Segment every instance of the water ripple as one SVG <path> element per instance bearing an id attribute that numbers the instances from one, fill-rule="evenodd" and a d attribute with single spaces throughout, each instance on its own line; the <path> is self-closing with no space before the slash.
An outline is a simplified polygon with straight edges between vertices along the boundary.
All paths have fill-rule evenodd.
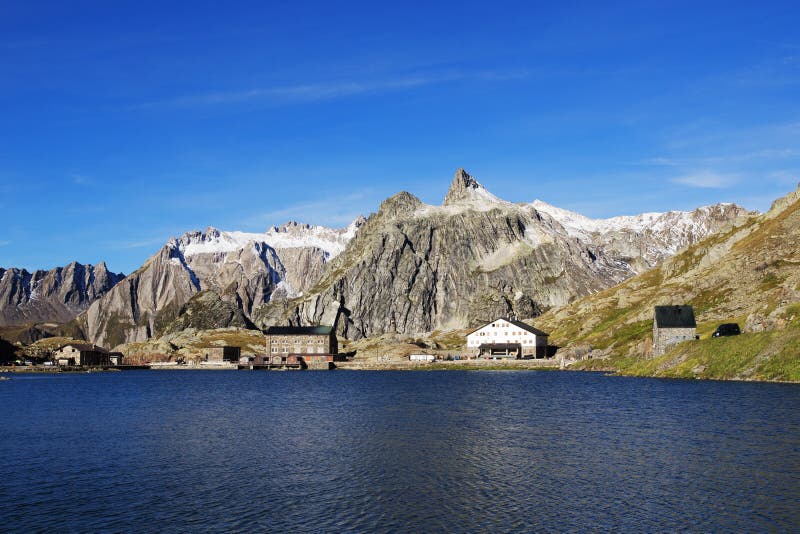
<path id="1" fill-rule="evenodd" d="M 3 384 L 0 397 L 8 413 L 0 440 L 0 511 L 4 531 L 57 530 L 79 531 L 308 532 L 564 532 L 594 530 L 655 531 L 797 531 L 800 527 L 800 387 L 783 385 L 624 379 L 591 374 L 546 372 L 318 373 L 173 372 L 165 371 L 22 378 Z"/>

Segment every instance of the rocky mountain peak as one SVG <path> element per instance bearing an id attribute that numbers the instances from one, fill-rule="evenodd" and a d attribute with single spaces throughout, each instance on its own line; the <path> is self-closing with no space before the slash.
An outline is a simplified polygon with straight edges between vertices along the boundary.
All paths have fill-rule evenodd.
<path id="1" fill-rule="evenodd" d="M 312 225 L 305 223 L 300 223 L 296 221 L 289 221 L 284 224 L 280 226 L 273 226 L 267 231 L 273 233 L 285 233 L 298 235 L 312 229 Z"/>
<path id="2" fill-rule="evenodd" d="M 423 205 L 422 201 L 418 198 L 410 193 L 403 191 L 390 197 L 382 202 L 379 208 L 379 213 L 384 215 L 393 216 L 412 212 Z"/>
<path id="3" fill-rule="evenodd" d="M 83 264 L 74 261 L 65 266 L 46 270 L 36 270 L 33 274 L 24 269 L 12 268 L 8 270 L 0 269 L 0 326 L 17 325 L 32 322 L 67 322 L 89 307 L 91 303 L 100 298 L 124 278 L 125 275 L 109 272 L 104 261 L 97 265 Z"/>
<path id="4" fill-rule="evenodd" d="M 799 182 L 796 191 L 791 192 L 785 196 L 778 199 L 773 202 L 767 215 L 772 217 L 778 214 L 799 200 L 800 200 L 800 184 Z"/>
<path id="5" fill-rule="evenodd" d="M 445 197 L 443 204 L 445 206 L 474 198 L 476 192 L 486 191 L 485 188 L 462 168 L 459 168 L 456 172 L 453 180 Z"/>
<path id="6" fill-rule="evenodd" d="M 206 239 L 218 238 L 221 234 L 220 230 L 212 226 L 208 226 L 206 229 L 205 234 Z"/>

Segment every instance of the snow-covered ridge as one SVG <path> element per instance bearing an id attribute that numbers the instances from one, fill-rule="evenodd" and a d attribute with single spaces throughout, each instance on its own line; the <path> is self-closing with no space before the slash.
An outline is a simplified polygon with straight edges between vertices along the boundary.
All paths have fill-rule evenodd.
<path id="1" fill-rule="evenodd" d="M 683 230 L 688 230 L 701 225 L 708 214 L 717 207 L 731 206 L 731 204 L 721 204 L 699 208 L 693 211 L 671 211 L 662 213 L 652 212 L 629 216 L 621 216 L 604 219 L 593 219 L 571 211 L 555 207 L 540 200 L 536 200 L 528 205 L 540 212 L 550 216 L 562 225 L 571 237 L 584 238 L 591 234 L 605 234 L 610 232 L 626 230 L 639 233 L 648 230 L 655 232 L 669 232 L 679 228 Z"/>
<path id="2" fill-rule="evenodd" d="M 341 253 L 365 220 L 360 216 L 345 228 L 337 229 L 322 226 L 308 225 L 291 222 L 279 227 L 273 227 L 263 233 L 252 233 L 236 231 L 223 231 L 210 227 L 204 232 L 193 232 L 185 234 L 177 241 L 177 245 L 182 254 L 187 257 L 202 254 L 226 253 L 241 250 L 253 243 L 264 243 L 275 249 L 315 247 L 324 251 L 329 260 Z"/>

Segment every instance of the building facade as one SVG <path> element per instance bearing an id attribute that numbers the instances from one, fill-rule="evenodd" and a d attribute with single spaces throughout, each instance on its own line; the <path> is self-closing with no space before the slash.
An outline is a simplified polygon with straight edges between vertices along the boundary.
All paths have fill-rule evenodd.
<path id="1" fill-rule="evenodd" d="M 653 357 L 664 355 L 671 346 L 684 341 L 696 339 L 696 322 L 692 305 L 671 305 L 669 306 L 656 306 L 654 310 L 653 339 Z"/>
<path id="2" fill-rule="evenodd" d="M 209 347 L 203 350 L 203 355 L 204 361 L 208 362 L 217 363 L 232 362 L 234 363 L 239 362 L 241 355 L 241 348 L 236 346 L 224 346 L 222 347 Z"/>
<path id="3" fill-rule="evenodd" d="M 107 366 L 112 365 L 109 351 L 102 347 L 91 344 L 82 344 L 76 343 L 65 345 L 55 350 L 52 355 L 57 364 L 61 366 Z"/>
<path id="4" fill-rule="evenodd" d="M 301 357 L 306 361 L 333 361 L 338 351 L 338 343 L 333 326 L 295 327 L 288 327 L 275 326 L 265 329 L 265 345 L 270 362 L 277 358 L 286 358 L 291 355 Z"/>
<path id="5" fill-rule="evenodd" d="M 506 318 L 500 318 L 471 332 L 467 336 L 467 348 L 479 356 L 514 359 L 530 357 L 542 358 L 547 356 L 547 346 L 548 334 L 522 322 Z"/>

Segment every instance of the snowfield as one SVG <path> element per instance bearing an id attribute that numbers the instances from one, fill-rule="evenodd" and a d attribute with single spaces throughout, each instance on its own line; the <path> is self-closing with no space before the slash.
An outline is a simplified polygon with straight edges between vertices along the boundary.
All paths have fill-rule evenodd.
<path id="1" fill-rule="evenodd" d="M 236 231 L 223 231 L 210 227 L 203 233 L 198 232 L 186 234 L 178 241 L 178 248 L 185 257 L 204 254 L 226 253 L 241 250 L 253 243 L 264 243 L 274 249 L 302 248 L 313 247 L 321 249 L 326 253 L 327 259 L 331 259 L 340 254 L 355 235 L 364 219 L 358 218 L 344 229 L 334 229 L 326 227 L 289 223 L 280 227 L 273 227 L 263 233 L 251 233 Z"/>

